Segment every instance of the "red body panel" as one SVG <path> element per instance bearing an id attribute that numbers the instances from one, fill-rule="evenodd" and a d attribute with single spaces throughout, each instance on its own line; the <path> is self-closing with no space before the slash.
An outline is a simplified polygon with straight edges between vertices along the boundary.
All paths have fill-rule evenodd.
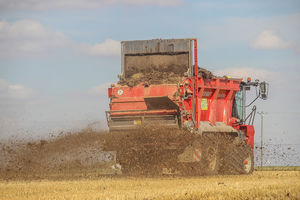
<path id="1" fill-rule="evenodd" d="M 190 83 L 192 82 L 190 78 L 186 78 L 180 86 L 173 84 L 151 85 L 147 87 L 142 84 L 140 84 L 134 87 L 122 86 L 116 86 L 110 89 L 109 91 L 111 98 L 110 106 L 111 116 L 116 116 L 158 114 L 177 114 L 177 110 L 173 108 L 157 110 L 149 110 L 146 104 L 145 98 L 154 97 L 167 97 L 175 103 L 178 107 L 178 111 L 185 111 L 185 115 L 182 116 L 182 120 L 180 123 L 182 124 L 186 121 L 192 121 L 193 117 L 192 112 L 197 113 L 198 117 L 197 118 L 199 124 L 203 121 L 209 121 L 213 126 L 217 122 L 223 122 L 227 125 L 232 125 L 231 123 L 232 105 L 235 93 L 239 90 L 239 85 L 241 81 L 236 79 L 216 78 L 205 80 L 202 78 L 198 78 L 198 89 L 197 108 L 193 108 L 193 97 L 188 94 L 194 90 Z"/>
<path id="2" fill-rule="evenodd" d="M 147 112 L 147 107 L 144 98 L 149 97 L 159 97 L 168 96 L 170 99 L 175 100 L 172 96 L 177 90 L 177 84 L 155 85 L 150 85 L 148 88 L 140 84 L 134 87 L 123 86 L 119 87 L 117 86 L 112 89 L 111 96 L 110 111 L 114 111 L 111 114 L 112 116 L 117 115 L 127 115 L 123 112 L 116 112 L 119 111 L 130 111 L 130 115 L 133 113 L 138 113 L 138 111 L 143 111 L 143 114 L 148 113 L 167 112 L 163 110 L 149 111 Z M 174 114 L 174 109 L 167 111 Z"/>
<path id="3" fill-rule="evenodd" d="M 253 150 L 254 146 L 254 136 L 255 132 L 254 127 L 253 125 L 243 125 L 239 126 L 239 129 L 245 132 L 247 136 L 248 140 L 247 138 L 247 143 Z"/>
<path id="4" fill-rule="evenodd" d="M 189 79 L 186 79 L 181 89 L 181 100 L 183 100 L 184 107 L 182 104 L 180 107 L 185 108 L 189 114 L 183 118 L 183 122 L 187 120 L 192 120 L 192 114 L 195 109 L 196 120 L 198 125 L 203 121 L 209 121 L 213 126 L 218 122 L 223 122 L 227 125 L 232 125 L 231 122 L 232 106 L 234 97 L 236 92 L 240 90 L 239 87 L 241 80 L 236 79 L 218 78 L 208 79 L 198 78 L 198 85 L 197 94 L 197 99 L 195 99 L 196 104 L 193 110 L 192 102 L 193 98 L 185 98 L 187 91 L 193 91 L 192 85 L 189 83 L 193 82 Z"/>

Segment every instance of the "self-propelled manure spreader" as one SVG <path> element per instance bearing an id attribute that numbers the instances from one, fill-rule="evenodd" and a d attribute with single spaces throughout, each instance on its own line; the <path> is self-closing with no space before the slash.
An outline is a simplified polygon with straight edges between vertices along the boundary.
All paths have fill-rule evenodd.
<path id="1" fill-rule="evenodd" d="M 109 109 L 106 113 L 108 125 L 111 134 L 120 135 L 110 142 L 116 142 L 117 162 L 121 165 L 123 173 L 142 173 L 146 172 L 159 174 L 164 173 L 192 174 L 245 173 L 252 173 L 254 167 L 253 152 L 255 133 L 253 123 L 256 110 L 255 106 L 246 114 L 246 91 L 253 87 L 257 89 L 257 96 L 251 104 L 258 98 L 266 99 L 268 86 L 265 82 L 253 81 L 249 78 L 245 81 L 241 78 L 232 78 L 228 76 L 219 77 L 198 66 L 197 51 L 197 39 L 155 39 L 153 40 L 127 41 L 121 42 L 122 54 L 122 73 L 119 77 L 120 81 L 108 88 L 108 95 L 110 100 Z"/>

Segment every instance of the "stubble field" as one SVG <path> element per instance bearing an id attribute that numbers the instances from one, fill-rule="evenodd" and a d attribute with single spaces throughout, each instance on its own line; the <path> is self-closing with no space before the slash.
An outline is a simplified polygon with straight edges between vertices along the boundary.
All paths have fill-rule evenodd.
<path id="1" fill-rule="evenodd" d="M 218 199 L 222 200 L 231 199 L 300 199 L 300 167 L 276 168 L 272 167 L 264 168 L 260 171 L 256 170 L 253 174 L 249 175 L 195 176 L 192 177 L 180 175 L 173 176 L 167 175 L 158 177 L 146 176 L 138 176 L 138 177 L 122 175 L 120 171 L 112 168 L 113 160 L 105 162 L 99 162 L 102 158 L 103 152 L 101 148 L 106 138 L 103 132 L 83 131 L 78 133 L 64 135 L 47 140 L 27 142 L 17 142 L 0 144 L 0 200 L 46 199 L 47 200 L 57 199 L 80 200 L 84 199 L 115 200 L 140 199 L 149 200 L 154 199 L 163 200 L 180 199 L 184 200 L 201 199 Z"/>
<path id="2" fill-rule="evenodd" d="M 38 179 L 39 180 L 13 180 L 0 182 L 0 199 L 6 200 L 25 199 L 101 199 L 110 200 L 114 199 L 118 200 L 133 199 L 159 199 L 163 200 L 172 199 L 263 199 L 300 199 L 300 171 L 256 171 L 251 175 L 210 176 L 196 177 L 160 177 L 156 178 L 115 176 L 111 177 L 83 178 L 64 180 Z"/>

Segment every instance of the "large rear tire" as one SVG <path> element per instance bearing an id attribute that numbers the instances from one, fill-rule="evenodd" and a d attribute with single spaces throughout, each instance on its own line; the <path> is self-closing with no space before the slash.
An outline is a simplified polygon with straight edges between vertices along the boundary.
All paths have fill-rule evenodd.
<path id="1" fill-rule="evenodd" d="M 245 174 L 251 174 L 254 170 L 254 158 L 253 151 L 248 145 L 245 147 L 244 148 L 245 153 L 244 151 L 243 164 L 243 166 L 241 170 L 242 173 Z"/>
<path id="2" fill-rule="evenodd" d="M 227 140 L 227 142 L 222 145 L 221 165 L 220 169 L 220 173 L 225 174 L 250 174 L 253 172 L 254 168 L 254 157 L 252 148 L 247 144 L 245 143 L 234 144 L 232 140 Z"/>

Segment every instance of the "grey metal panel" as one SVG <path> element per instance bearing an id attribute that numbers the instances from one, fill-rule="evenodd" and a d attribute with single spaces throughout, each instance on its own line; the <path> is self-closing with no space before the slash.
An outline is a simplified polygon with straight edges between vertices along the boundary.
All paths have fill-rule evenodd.
<path id="1" fill-rule="evenodd" d="M 175 52 L 173 53 L 184 52 L 190 52 L 190 43 L 191 39 L 155 39 L 151 40 L 145 40 L 127 41 L 123 41 L 121 42 L 122 46 L 122 54 L 144 54 L 163 53 L 170 53 Z"/>

